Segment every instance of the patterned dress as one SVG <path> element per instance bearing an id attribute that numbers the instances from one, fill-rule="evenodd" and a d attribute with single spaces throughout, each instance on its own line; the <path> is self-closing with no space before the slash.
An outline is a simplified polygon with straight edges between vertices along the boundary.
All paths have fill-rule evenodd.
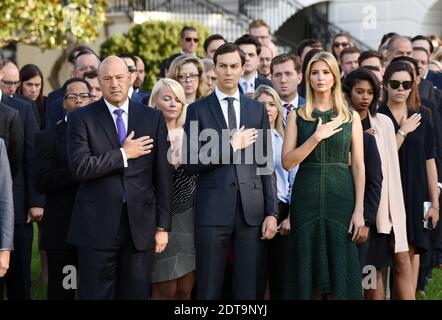
<path id="1" fill-rule="evenodd" d="M 172 220 L 172 228 L 169 234 L 169 241 L 164 251 L 160 254 L 156 256 L 153 269 L 152 278 L 152 283 L 162 282 L 177 279 L 187 274 L 195 269 L 194 225 L 194 214 L 193 210 L 196 187 L 197 176 L 187 176 L 181 167 L 173 172 Z"/>
<path id="2" fill-rule="evenodd" d="M 352 122 L 342 124 L 342 131 L 320 142 L 316 147 L 300 165 L 293 187 L 291 206 L 291 228 L 292 252 L 289 256 L 289 266 L 290 272 L 287 276 L 286 287 L 284 291 L 284 299 L 312 299 L 316 293 L 330 294 L 337 299 L 362 299 L 361 277 L 357 247 L 348 233 L 349 224 L 353 213 L 355 202 L 354 184 L 348 162 L 351 143 Z M 300 117 L 298 112 L 297 122 L 298 134 L 298 146 L 303 144 L 315 131 L 317 126 L 317 121 L 307 121 Z M 332 110 L 324 112 L 314 110 L 312 114 L 314 118 L 321 117 L 323 122 L 327 124 L 336 113 Z"/>

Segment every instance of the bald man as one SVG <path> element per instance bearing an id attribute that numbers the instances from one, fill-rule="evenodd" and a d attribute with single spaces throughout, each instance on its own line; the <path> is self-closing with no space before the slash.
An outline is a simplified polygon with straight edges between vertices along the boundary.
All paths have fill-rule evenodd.
<path id="1" fill-rule="evenodd" d="M 67 121 L 68 157 L 72 173 L 75 179 L 80 181 L 67 238 L 68 242 L 78 247 L 79 263 L 79 299 L 109 300 L 114 299 L 147 299 L 154 253 L 161 253 L 167 244 L 171 220 L 170 216 L 172 168 L 167 159 L 167 153 L 170 145 L 167 139 L 167 130 L 162 112 L 149 108 L 128 99 L 128 93 L 131 82 L 127 64 L 119 57 L 109 56 L 101 63 L 98 70 L 98 78 L 103 95 L 103 99 L 70 114 Z"/>

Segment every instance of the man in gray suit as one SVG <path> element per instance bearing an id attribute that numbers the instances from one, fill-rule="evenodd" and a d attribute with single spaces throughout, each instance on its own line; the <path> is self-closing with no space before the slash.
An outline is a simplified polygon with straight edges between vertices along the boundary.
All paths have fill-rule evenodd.
<path id="1" fill-rule="evenodd" d="M 12 192 L 12 181 L 6 147 L 4 141 L 0 137 L 0 278 L 4 276 L 9 268 L 9 263 L 10 253 L 13 248 L 14 215 L 13 199 Z"/>

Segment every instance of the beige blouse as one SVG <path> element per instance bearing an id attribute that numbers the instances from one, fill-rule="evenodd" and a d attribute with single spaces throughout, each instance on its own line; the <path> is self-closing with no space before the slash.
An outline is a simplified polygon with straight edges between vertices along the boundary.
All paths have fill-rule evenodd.
<path id="1" fill-rule="evenodd" d="M 382 168 L 383 180 L 379 207 L 376 220 L 376 226 L 379 233 L 389 234 L 393 228 L 395 240 L 395 253 L 408 251 L 408 245 L 406 229 L 406 216 L 402 188 L 398 154 L 395 136 L 394 126 L 390 118 L 385 115 L 377 113 L 373 118 L 369 113 L 369 119 L 371 127 L 376 130 L 374 134 L 382 163 Z"/>

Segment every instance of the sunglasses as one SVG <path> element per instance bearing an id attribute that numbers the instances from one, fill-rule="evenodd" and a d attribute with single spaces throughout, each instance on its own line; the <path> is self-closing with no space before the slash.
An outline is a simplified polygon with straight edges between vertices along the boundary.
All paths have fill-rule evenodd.
<path id="1" fill-rule="evenodd" d="M 132 66 L 128 66 L 128 70 L 130 73 L 134 73 L 138 71 L 137 70 L 136 67 Z"/>
<path id="2" fill-rule="evenodd" d="M 408 80 L 409 81 L 401 81 L 403 82 L 396 80 L 389 80 L 388 83 L 392 89 L 398 89 L 401 84 L 404 90 L 409 90 L 412 88 L 413 82 Z"/>
<path id="3" fill-rule="evenodd" d="M 340 46 L 345 47 L 349 46 L 349 42 L 335 42 L 333 45 L 335 48 L 340 47 Z"/>
<path id="4" fill-rule="evenodd" d="M 188 37 L 184 39 L 186 40 L 184 41 L 189 42 L 194 41 L 196 43 L 200 42 L 199 41 L 199 39 L 198 38 L 194 38 Z"/>

